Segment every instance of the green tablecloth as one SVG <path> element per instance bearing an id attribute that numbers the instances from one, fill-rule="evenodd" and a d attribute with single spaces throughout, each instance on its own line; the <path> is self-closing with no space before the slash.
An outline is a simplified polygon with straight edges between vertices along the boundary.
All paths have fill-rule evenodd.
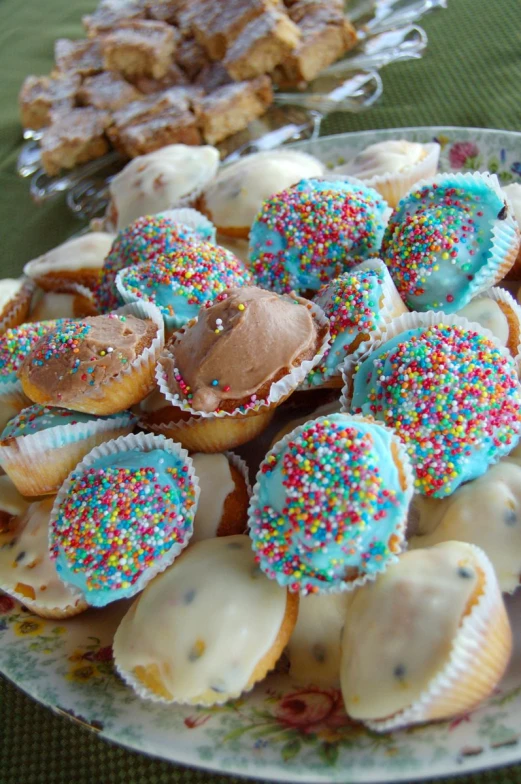
<path id="1" fill-rule="evenodd" d="M 450 7 L 424 19 L 423 24 L 429 36 L 429 47 L 423 60 L 392 65 L 383 72 L 384 96 L 377 106 L 362 115 L 334 114 L 324 123 L 324 133 L 416 125 L 461 125 L 521 130 L 521 0 L 449 0 Z M 17 94 L 23 78 L 30 73 L 45 73 L 51 68 L 54 39 L 81 35 L 80 16 L 94 7 L 96 0 L 0 0 L 0 156 L 1 276 L 18 272 L 26 261 L 59 243 L 80 227 L 65 208 L 62 198 L 38 208 L 30 200 L 27 183 L 17 176 L 14 169 L 21 138 L 17 112 Z M 240 780 L 182 768 L 114 747 L 63 718 L 55 716 L 0 677 L 0 784 L 124 784 L 180 782 L 215 784 Z M 460 784 L 521 783 L 521 766 L 456 779 Z"/>

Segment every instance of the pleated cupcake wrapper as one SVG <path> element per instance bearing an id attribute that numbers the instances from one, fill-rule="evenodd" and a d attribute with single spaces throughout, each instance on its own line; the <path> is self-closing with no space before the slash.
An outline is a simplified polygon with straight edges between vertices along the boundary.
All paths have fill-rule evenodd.
<path id="1" fill-rule="evenodd" d="M 214 224 L 204 215 L 195 208 L 188 206 L 176 207 L 165 211 L 174 222 L 182 224 L 197 232 L 202 228 L 210 233 L 210 238 L 206 241 L 212 244 L 216 243 L 216 234 L 217 230 Z M 195 198 L 189 197 L 187 204 L 193 204 L 202 192 L 201 190 Z"/>
<path id="2" fill-rule="evenodd" d="M 141 400 L 155 387 L 154 372 L 158 356 L 164 344 L 164 326 L 163 319 L 159 310 L 156 306 L 150 303 L 139 302 L 128 304 L 114 311 L 117 315 L 132 315 L 138 318 L 152 320 L 157 328 L 157 333 L 150 346 L 144 349 L 140 355 L 123 370 L 115 376 L 109 378 L 101 383 L 92 394 L 85 393 L 78 398 L 67 401 L 66 407 L 85 412 L 106 415 L 123 411 L 136 402 L 136 394 L 130 395 L 126 384 L 134 375 L 136 383 L 138 378 L 142 393 Z M 96 410 L 92 409 L 97 402 Z M 147 379 L 146 386 L 143 382 Z"/>
<path id="3" fill-rule="evenodd" d="M 21 382 L 19 380 L 12 382 L 0 383 L 0 435 L 3 430 L 10 419 L 17 415 L 23 409 L 31 405 L 32 401 L 27 397 L 23 391 Z"/>
<path id="4" fill-rule="evenodd" d="M 175 422 L 156 424 L 147 422 L 145 418 L 140 419 L 139 424 L 144 429 L 160 434 L 179 442 L 187 449 L 192 452 L 217 453 L 240 446 L 250 441 L 266 429 L 275 414 L 275 408 L 271 407 L 250 415 L 229 418 L 205 417 L 192 416 L 188 421 L 180 420 Z"/>
<path id="5" fill-rule="evenodd" d="M 330 584 L 326 584 L 318 590 L 320 595 L 352 591 L 376 579 L 391 564 L 397 561 L 398 555 L 407 549 L 406 534 L 408 511 L 414 493 L 414 477 L 411 463 L 403 443 L 392 429 L 380 422 L 370 417 L 357 414 L 347 414 L 350 423 L 370 423 L 388 432 L 391 437 L 391 444 L 394 448 L 393 455 L 399 474 L 404 477 L 406 486 L 404 493 L 404 509 L 402 518 L 395 528 L 394 534 L 397 538 L 397 551 L 388 557 L 385 567 L 378 572 L 361 574 L 356 579 L 347 581 L 338 581 Z M 257 552 L 255 531 L 257 527 L 254 511 L 261 508 L 259 497 L 263 466 L 267 464 L 268 457 L 280 454 L 287 446 L 290 441 L 299 436 L 311 423 L 308 421 L 295 428 L 274 444 L 266 455 L 259 468 L 248 510 L 248 528 L 253 550 Z M 277 576 L 276 580 L 279 584 L 291 591 L 290 583 L 295 582 L 295 578 L 288 577 L 286 583 Z M 301 596 L 305 596 L 306 592 L 300 591 Z"/>
<path id="6" fill-rule="evenodd" d="M 83 457 L 102 441 L 131 433 L 138 418 L 129 414 L 123 414 L 108 420 L 97 419 L 92 422 L 60 425 L 33 433 L 29 432 L 0 441 L 0 464 L 22 494 L 32 496 L 56 492 L 69 473 Z"/>
<path id="7" fill-rule="evenodd" d="M 468 545 L 474 554 L 476 564 L 485 575 L 483 591 L 477 602 L 463 619 L 454 639 L 448 661 L 412 705 L 387 719 L 363 721 L 369 728 L 378 732 L 388 732 L 410 725 L 438 719 L 449 718 L 466 712 L 490 695 L 504 673 L 510 657 L 512 643 L 511 632 L 497 579 L 493 567 L 484 552 L 475 545 Z"/>
<path id="8" fill-rule="evenodd" d="M 53 527 L 58 515 L 60 508 L 65 501 L 69 493 L 72 481 L 73 474 L 82 474 L 94 463 L 101 458 L 133 451 L 137 451 L 145 453 L 154 450 L 163 450 L 183 460 L 188 469 L 187 476 L 191 481 L 194 488 L 194 503 L 190 510 L 185 510 L 186 516 L 191 524 L 184 542 L 178 542 L 173 544 L 169 551 L 159 558 L 143 572 L 129 590 L 128 597 L 133 596 L 144 588 L 146 584 L 172 564 L 181 551 L 187 546 L 193 532 L 193 522 L 197 508 L 200 493 L 199 482 L 194 469 L 193 463 L 186 450 L 177 443 L 160 435 L 139 433 L 126 435 L 103 443 L 92 449 L 72 471 L 64 482 L 57 494 L 50 517 L 49 526 L 49 546 L 51 551 L 55 544 L 59 545 L 59 541 L 55 542 Z M 90 604 L 98 606 L 95 597 L 91 597 Z M 90 601 L 87 594 L 85 600 Z"/>
<path id="9" fill-rule="evenodd" d="M 44 263 L 42 271 L 38 268 L 43 265 L 39 259 L 35 259 L 24 265 L 24 273 L 35 283 L 45 291 L 59 293 L 74 293 L 74 287 L 79 286 L 87 289 L 92 296 L 92 287 L 95 287 L 99 281 L 102 268 L 102 264 L 98 267 L 86 267 L 76 270 L 73 268 L 64 268 L 57 270 L 47 263 Z"/>
<path id="10" fill-rule="evenodd" d="M 448 314 L 438 311 L 431 311 L 421 312 L 411 311 L 394 319 L 386 325 L 372 333 L 371 339 L 361 344 L 355 353 L 347 357 L 342 366 L 342 375 L 344 382 L 340 399 L 342 410 L 349 413 L 352 396 L 352 382 L 358 368 L 368 357 L 385 343 L 398 335 L 410 330 L 439 326 L 457 326 L 480 334 L 489 339 L 505 358 L 514 363 L 513 359 L 510 353 L 489 330 L 478 323 L 472 322 L 461 316 L 454 314 Z"/>
<path id="11" fill-rule="evenodd" d="M 21 603 L 25 607 L 34 614 L 42 618 L 49 619 L 64 619 L 72 617 L 81 613 L 88 609 L 89 606 L 83 597 L 80 591 L 67 585 L 67 587 L 71 594 L 71 603 L 61 607 L 48 606 L 43 600 L 38 598 L 30 599 L 19 593 L 11 586 L 0 582 L 0 591 L 2 591 Z"/>
<path id="12" fill-rule="evenodd" d="M 473 299 L 490 299 L 497 303 L 501 303 L 511 310 L 517 320 L 519 325 L 520 337 L 514 354 L 514 358 L 518 358 L 521 353 L 521 307 L 511 294 L 505 289 L 498 287 L 493 287 L 480 294 Z"/>
<path id="13" fill-rule="evenodd" d="M 395 208 L 399 202 L 419 181 L 434 177 L 437 171 L 440 152 L 440 146 L 436 143 L 431 143 L 423 146 L 428 151 L 424 158 L 399 172 L 382 175 L 375 175 L 369 178 L 361 180 L 365 185 L 377 190 L 391 207 Z M 342 166 L 337 172 L 342 174 Z"/>
<path id="14" fill-rule="evenodd" d="M 383 261 L 377 258 L 367 260 L 352 268 L 349 272 L 354 272 L 360 270 L 383 270 L 384 274 L 383 295 L 383 303 L 381 307 L 380 314 L 385 324 L 394 318 L 408 310 L 395 287 L 387 267 Z M 335 371 L 325 376 L 321 384 L 311 384 L 305 380 L 300 386 L 298 390 L 306 391 L 323 388 L 342 387 L 341 374 L 341 368 L 344 360 L 339 362 Z M 330 383 L 338 378 L 338 384 L 331 385 Z"/>
<path id="15" fill-rule="evenodd" d="M 18 325 L 26 321 L 31 305 L 32 298 L 36 289 L 35 283 L 30 278 L 26 278 L 21 288 L 11 301 L 6 304 L 3 309 L 0 320 L 0 335 L 4 333 L 9 329 Z"/>
<path id="16" fill-rule="evenodd" d="M 240 407 L 231 412 L 226 411 L 210 412 L 202 412 L 191 407 L 188 401 L 182 398 L 179 393 L 171 393 L 168 377 L 160 361 L 156 368 L 156 378 L 160 391 L 169 403 L 176 407 L 193 415 L 204 419 L 211 418 L 234 418 L 263 413 L 267 409 L 278 406 L 291 395 L 304 380 L 312 368 L 319 364 L 329 345 L 329 323 L 327 318 L 320 307 L 295 295 L 298 300 L 310 310 L 314 321 L 317 326 L 317 337 L 320 330 L 325 330 L 316 354 L 311 360 L 304 360 L 298 367 L 294 368 L 286 375 L 271 385 L 268 397 L 262 400 L 257 400 L 252 407 Z M 175 361 L 175 352 L 172 347 L 165 348 L 163 356 L 171 357 Z M 196 318 L 189 322 L 178 332 L 179 336 L 196 323 Z"/>

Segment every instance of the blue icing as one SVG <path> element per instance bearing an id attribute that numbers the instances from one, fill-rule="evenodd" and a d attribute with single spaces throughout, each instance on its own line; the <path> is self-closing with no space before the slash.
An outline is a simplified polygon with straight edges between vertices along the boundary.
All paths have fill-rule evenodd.
<path id="1" fill-rule="evenodd" d="M 349 571 L 356 570 L 357 576 L 382 572 L 394 556 L 389 546 L 392 536 L 397 533 L 405 517 L 411 493 L 402 489 L 399 471 L 391 453 L 392 433 L 376 424 L 354 420 L 346 414 L 332 414 L 310 422 L 277 453 L 277 446 L 267 457 L 258 476 L 258 498 L 251 525 L 251 533 L 262 570 L 281 584 L 307 592 L 342 587 Z"/>
<path id="2" fill-rule="evenodd" d="M 504 199 L 483 179 L 463 179 L 445 175 L 442 182 L 434 186 L 428 185 L 412 192 L 401 201 L 391 217 L 384 236 L 382 256 L 400 293 L 411 309 L 423 311 L 437 308 L 452 314 L 462 308 L 481 290 L 493 285 L 498 276 L 498 267 L 508 243 L 499 252 L 497 248 L 493 251 L 493 227 L 501 226 L 508 231 L 511 218 L 507 222 Z"/>
<path id="3" fill-rule="evenodd" d="M 95 606 L 103 606 L 113 601 L 132 596 L 142 589 L 150 578 L 150 570 L 168 565 L 192 534 L 195 509 L 195 492 L 183 457 L 159 449 L 148 452 L 132 451 L 100 457 L 87 468 L 72 474 L 72 481 L 66 497 L 62 502 L 51 531 L 51 551 L 56 560 L 56 568 L 61 579 L 79 588 L 89 603 Z"/>
<path id="4" fill-rule="evenodd" d="M 405 445 L 416 472 L 416 492 L 437 497 L 449 496 L 460 484 L 483 475 L 490 465 L 511 451 L 519 441 L 521 429 L 521 398 L 514 364 L 485 338 L 473 332 L 459 328 L 441 326 L 429 329 L 420 327 L 397 335 L 378 348 L 359 365 L 353 380 L 351 411 L 374 417 L 395 429 Z"/>
<path id="5" fill-rule="evenodd" d="M 37 432 L 69 425 L 89 423 L 116 421 L 123 426 L 126 424 L 131 425 L 136 422 L 136 417 L 130 412 L 126 411 L 110 416 L 96 416 L 61 408 L 56 408 L 33 404 L 23 410 L 7 423 L 1 435 L 0 440 L 22 436 L 27 436 Z M 62 444 L 74 442 L 84 436 L 73 432 L 62 432 L 61 439 Z M 52 446 L 59 446 L 56 442 Z"/>
<path id="6" fill-rule="evenodd" d="M 338 180 L 327 181 L 307 179 L 265 201 L 251 229 L 250 240 L 251 261 L 260 286 L 280 292 L 317 290 L 326 282 L 357 263 L 378 254 L 385 226 L 386 203 L 376 191 L 368 187 Z"/>

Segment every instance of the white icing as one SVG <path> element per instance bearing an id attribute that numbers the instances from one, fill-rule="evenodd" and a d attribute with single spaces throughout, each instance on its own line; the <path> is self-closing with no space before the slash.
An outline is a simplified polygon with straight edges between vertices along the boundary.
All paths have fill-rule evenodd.
<path id="1" fill-rule="evenodd" d="M 192 456 L 195 472 L 199 480 L 200 492 L 199 500 L 193 526 L 193 534 L 189 544 L 217 536 L 217 531 L 223 515 L 225 501 L 229 494 L 234 492 L 235 484 L 232 477 L 228 460 L 223 454 L 207 454 L 197 453 Z"/>
<path id="2" fill-rule="evenodd" d="M 321 176 L 324 172 L 324 167 L 321 162 L 309 155 L 289 150 L 275 150 L 256 153 L 242 159 L 222 170 L 215 181 L 205 192 L 204 196 L 207 209 L 214 224 L 219 227 L 231 227 L 249 230 L 264 201 L 276 193 L 289 187 L 304 178 Z"/>
<path id="3" fill-rule="evenodd" d="M 503 346 L 506 346 L 509 336 L 509 329 L 508 320 L 498 303 L 487 297 L 473 299 L 469 304 L 457 312 L 457 315 L 463 316 L 472 322 L 476 322 L 488 329 L 496 336 Z"/>
<path id="4" fill-rule="evenodd" d="M 236 695 L 245 689 L 257 665 L 272 647 L 279 633 L 286 609 L 286 591 L 263 574 L 255 563 L 250 541 L 246 535 L 207 539 L 189 547 L 177 561 L 148 585 L 119 626 L 114 641 L 114 651 L 117 667 L 121 672 L 131 674 L 135 667 L 157 665 L 164 686 L 177 702 L 199 700 L 203 695 L 221 702 L 228 695 Z"/>
<path id="5" fill-rule="evenodd" d="M 66 293 L 44 292 L 42 296 L 31 311 L 31 317 L 34 321 L 53 320 L 61 318 L 74 318 L 74 304 L 76 295 Z"/>
<path id="6" fill-rule="evenodd" d="M 57 575 L 54 563 L 49 556 L 48 537 L 49 519 L 55 497 L 49 497 L 42 501 L 31 504 L 25 514 L 20 520 L 14 532 L 0 537 L 0 586 L 7 591 L 14 591 L 18 583 L 31 587 L 35 594 L 34 599 L 28 598 L 43 607 L 52 608 L 63 608 L 77 603 L 79 594 L 64 584 Z"/>
<path id="7" fill-rule="evenodd" d="M 287 652 L 290 662 L 290 675 L 292 679 L 302 683 L 330 687 L 338 687 L 340 679 L 341 636 L 348 604 L 352 594 L 312 595 L 300 598 L 297 622 L 287 647 Z"/>
<path id="8" fill-rule="evenodd" d="M 339 172 L 356 177 L 365 181 L 383 175 L 400 173 L 422 161 L 429 152 L 424 145 L 404 140 L 391 140 L 377 143 L 369 146 L 346 164 L 334 170 Z"/>
<path id="9" fill-rule="evenodd" d="M 20 292 L 23 286 L 24 281 L 21 279 L 14 279 L 6 278 L 0 280 L 0 315 L 6 307 Z"/>
<path id="10" fill-rule="evenodd" d="M 0 477 L 0 510 L 14 516 L 20 516 L 26 511 L 29 506 L 30 502 L 20 494 L 11 480 L 6 474 Z"/>
<path id="11" fill-rule="evenodd" d="M 92 270 L 101 269 L 105 258 L 108 254 L 115 236 L 105 232 L 92 232 L 67 241 L 41 256 L 27 263 L 24 268 L 25 274 L 35 279 L 50 272 L 83 270 L 87 269 Z"/>
<path id="12" fill-rule="evenodd" d="M 514 215 L 521 229 L 521 183 L 512 183 L 502 188 L 509 201 L 513 209 Z"/>
<path id="13" fill-rule="evenodd" d="M 342 640 L 341 683 L 346 710 L 355 719 L 384 719 L 414 704 L 448 661 L 454 639 L 478 581 L 473 551 L 465 543 L 451 541 L 432 548 L 406 552 L 379 577 L 356 592 L 348 608 Z"/>
<path id="14" fill-rule="evenodd" d="M 445 499 L 429 499 L 418 497 L 415 501 L 415 509 L 418 516 L 417 533 L 409 542 L 411 548 L 429 547 L 440 542 L 455 540 L 471 543 L 482 548 L 493 564 L 502 591 L 513 591 L 519 584 L 521 573 L 521 465 L 515 462 L 515 454 L 512 460 L 508 458 L 492 467 L 485 475 L 460 487 L 450 496 Z"/>
<path id="15" fill-rule="evenodd" d="M 194 147 L 180 144 L 166 146 L 157 151 L 133 159 L 110 183 L 110 195 L 117 214 L 117 229 L 120 230 L 139 217 L 160 212 L 175 206 L 183 199 L 193 193 L 195 198 L 215 176 L 219 162 L 219 154 L 215 147 L 209 146 Z"/>

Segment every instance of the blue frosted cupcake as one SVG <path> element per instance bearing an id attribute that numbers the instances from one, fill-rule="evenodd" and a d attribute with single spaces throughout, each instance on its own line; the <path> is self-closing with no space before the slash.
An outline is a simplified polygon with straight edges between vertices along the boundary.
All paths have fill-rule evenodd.
<path id="1" fill-rule="evenodd" d="M 477 173 L 445 174 L 419 184 L 401 200 L 389 221 L 382 244 L 382 256 L 402 297 L 410 308 L 417 311 L 440 310 L 449 313 L 456 312 L 468 304 L 473 297 L 503 279 L 515 262 L 520 246 L 520 233 L 513 214 L 495 176 Z"/>
<path id="2" fill-rule="evenodd" d="M 128 303 L 142 299 L 153 303 L 161 310 L 165 324 L 165 328 L 169 331 L 179 328 L 198 315 L 200 307 L 211 304 L 224 290 L 253 284 L 253 279 L 251 274 L 243 263 L 231 253 L 223 248 L 204 242 L 185 243 L 180 242 L 176 250 L 169 254 L 152 261 L 126 268 L 117 274 L 116 285 L 121 298 Z"/>
<path id="3" fill-rule="evenodd" d="M 136 422 L 136 417 L 128 411 L 112 416 L 98 417 L 61 408 L 52 408 L 35 404 L 24 409 L 7 424 L 0 437 L 0 464 L 23 496 L 35 496 L 56 493 L 70 472 L 91 449 L 103 442 L 130 433 Z"/>
<path id="4" fill-rule="evenodd" d="M 378 256 L 386 222 L 387 204 L 376 191 L 359 183 L 336 180 L 306 179 L 266 200 L 252 227 L 250 237 L 250 254 L 253 270 L 261 287 L 284 293 L 294 290 L 301 293 L 314 292 L 330 280 L 368 258 Z"/>
<path id="5" fill-rule="evenodd" d="M 88 604 L 102 606 L 122 598 L 128 598 L 141 591 L 150 580 L 169 565 L 187 544 L 193 531 L 193 521 L 199 497 L 199 486 L 189 454 L 177 444 L 160 436 L 139 434 L 128 436 L 104 443 L 91 451 L 69 476 L 57 495 L 50 520 L 50 547 L 58 574 L 64 582 L 79 588 Z"/>
<path id="6" fill-rule="evenodd" d="M 393 432 L 373 420 L 341 414 L 333 414 L 305 423 L 277 442 L 261 464 L 249 512 L 250 534 L 260 567 L 268 576 L 294 592 L 309 593 L 327 593 L 351 590 L 382 572 L 402 549 L 408 508 L 412 493 L 412 474 L 406 453 Z"/>

